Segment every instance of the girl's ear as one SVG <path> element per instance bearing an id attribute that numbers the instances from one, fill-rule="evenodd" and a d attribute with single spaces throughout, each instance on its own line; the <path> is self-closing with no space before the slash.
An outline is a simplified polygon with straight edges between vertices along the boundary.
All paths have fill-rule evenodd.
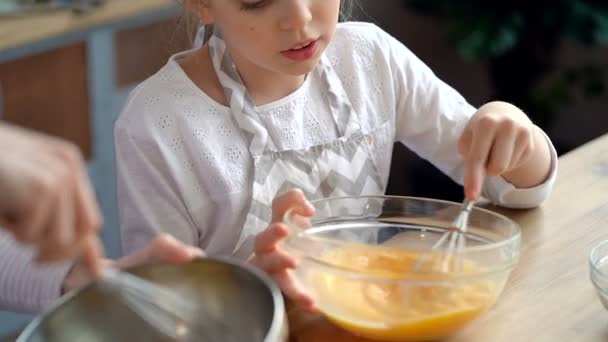
<path id="1" fill-rule="evenodd" d="M 186 9 L 190 11 L 194 15 L 200 19 L 203 23 L 208 24 L 213 24 L 215 20 L 212 9 L 210 5 L 210 0 L 181 0 Z"/>

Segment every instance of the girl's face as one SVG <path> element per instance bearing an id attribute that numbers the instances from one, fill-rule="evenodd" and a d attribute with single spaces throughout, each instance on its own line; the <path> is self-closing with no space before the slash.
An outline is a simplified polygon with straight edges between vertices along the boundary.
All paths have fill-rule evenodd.
<path id="1" fill-rule="evenodd" d="M 313 70 L 334 34 L 338 20 L 340 5 L 340 0 L 204 0 L 198 10 L 199 17 L 207 24 L 213 23 L 222 29 L 225 42 L 239 69 L 248 69 L 249 73 L 270 72 L 294 76 L 301 76 Z"/>

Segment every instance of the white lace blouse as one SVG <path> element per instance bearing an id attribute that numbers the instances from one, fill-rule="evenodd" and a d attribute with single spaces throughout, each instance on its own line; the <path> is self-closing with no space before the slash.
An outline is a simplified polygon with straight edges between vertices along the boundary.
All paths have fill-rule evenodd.
<path id="1" fill-rule="evenodd" d="M 245 140 L 231 118 L 230 110 L 209 97 L 190 80 L 177 62 L 189 51 L 172 57 L 161 70 L 134 90 L 115 127 L 118 174 L 118 197 L 123 247 L 125 253 L 130 253 L 148 243 L 158 231 L 171 233 L 184 242 L 202 247 L 211 255 L 230 254 L 238 241 L 251 197 L 252 163 Z M 374 25 L 362 23 L 339 24 L 335 37 L 326 52 L 362 122 L 362 130 L 371 130 L 385 123 L 393 126 L 393 134 L 377 144 L 377 152 L 380 157 L 380 170 L 385 181 L 388 177 L 393 143 L 399 140 L 459 183 L 463 178 L 463 163 L 457 151 L 457 140 L 475 109 L 454 90 L 440 80 L 406 47 Z M 316 77 L 310 76 L 297 91 L 284 98 L 257 108 L 279 150 L 300 149 L 337 139 L 327 102 Z M 557 158 L 553 149 L 553 174 L 546 183 L 532 189 L 517 189 L 500 177 L 489 178 L 484 187 L 484 194 L 497 204 L 512 207 L 530 207 L 538 205 L 548 194 L 555 178 Z"/>
<path id="2" fill-rule="evenodd" d="M 193 84 L 176 61 L 186 53 L 173 56 L 161 70 L 134 90 L 115 127 L 118 171 L 120 218 L 124 252 L 128 254 L 143 246 L 159 231 L 167 232 L 190 244 L 200 246 L 212 255 L 231 253 L 244 221 L 250 195 L 251 181 L 251 160 L 244 141 L 230 119 L 229 110 L 211 99 Z M 393 141 L 400 141 L 435 165 L 459 183 L 463 181 L 462 162 L 457 151 L 456 142 L 469 118 L 476 111 L 459 94 L 436 77 L 419 59 L 400 43 L 375 26 L 361 23 L 340 24 L 327 53 L 357 111 L 362 115 L 363 129 L 371 129 L 387 122 L 393 125 L 395 131 L 377 148 L 383 159 L 381 170 L 387 179 Z M 0 231 L 0 309 L 35 312 L 43 309 L 59 297 L 62 282 L 70 267 L 70 262 L 48 267 L 34 266 L 32 251 L 19 246 L 7 235 Z M 336 138 L 331 118 L 316 78 L 310 77 L 300 89 L 285 98 L 258 108 L 279 149 L 303 148 Z M 517 189 L 500 177 L 489 178 L 484 187 L 485 195 L 498 204 L 513 207 L 531 207 L 540 204 L 551 190 L 557 171 L 557 155 L 552 147 L 553 170 L 551 177 L 543 184 L 532 189 Z"/>

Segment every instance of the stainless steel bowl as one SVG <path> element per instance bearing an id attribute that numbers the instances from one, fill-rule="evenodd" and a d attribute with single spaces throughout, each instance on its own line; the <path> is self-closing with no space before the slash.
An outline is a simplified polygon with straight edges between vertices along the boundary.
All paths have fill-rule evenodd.
<path id="1" fill-rule="evenodd" d="M 282 342 L 287 340 L 287 324 L 283 299 L 278 287 L 261 272 L 247 265 L 226 259 L 216 259 L 206 258 L 179 265 L 155 264 L 140 266 L 127 271 L 131 273 L 178 291 L 211 310 L 219 310 L 220 315 L 235 334 L 235 340 L 253 342 Z M 99 284 L 95 283 L 69 294 L 52 308 L 29 324 L 17 341 L 22 342 L 85 341 L 170 341 L 129 308 L 116 293 Z M 204 327 L 210 329 L 218 328 L 211 323 L 201 322 Z"/>

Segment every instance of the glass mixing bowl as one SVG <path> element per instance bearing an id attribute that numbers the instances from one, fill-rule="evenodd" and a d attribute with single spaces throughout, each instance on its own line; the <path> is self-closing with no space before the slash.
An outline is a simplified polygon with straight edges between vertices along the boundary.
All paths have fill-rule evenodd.
<path id="1" fill-rule="evenodd" d="M 284 248 L 300 261 L 295 273 L 297 280 L 315 299 L 319 308 L 329 320 L 352 333 L 376 340 L 391 341 L 432 341 L 453 335 L 494 305 L 519 257 L 521 232 L 518 224 L 504 216 L 476 207 L 471 212 L 464 245 L 447 254 L 449 243 L 433 249 L 436 242 L 446 233 L 459 212 L 461 204 L 438 200 L 408 197 L 377 196 L 332 198 L 312 202 L 316 209 L 315 215 L 310 218 L 299 216 L 295 211 L 288 211 L 283 219 L 291 229 Z M 447 263 L 458 267 L 441 267 Z"/>

